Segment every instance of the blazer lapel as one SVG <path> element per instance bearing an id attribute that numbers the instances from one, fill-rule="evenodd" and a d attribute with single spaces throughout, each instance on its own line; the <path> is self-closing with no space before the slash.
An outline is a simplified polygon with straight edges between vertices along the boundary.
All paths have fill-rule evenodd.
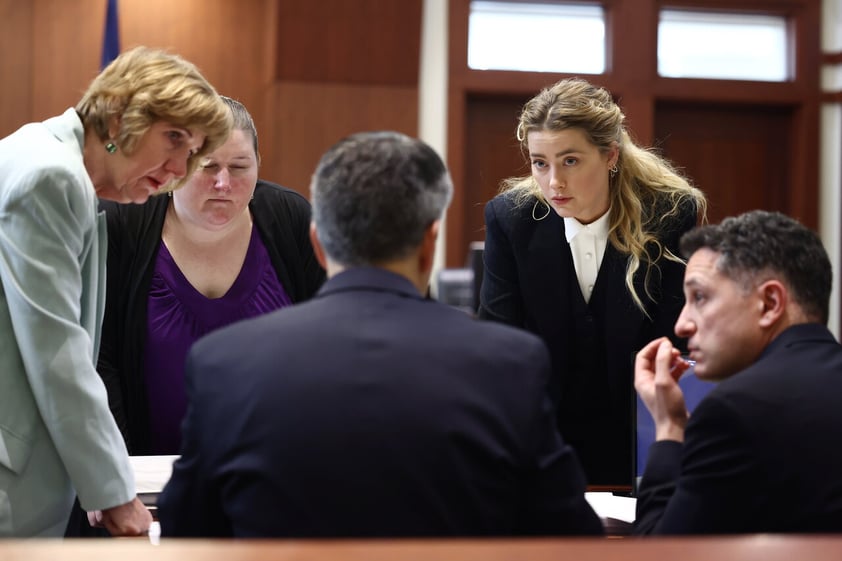
<path id="1" fill-rule="evenodd" d="M 570 274 L 574 267 L 570 250 L 565 238 L 564 221 L 554 213 L 545 219 L 537 222 L 528 241 L 525 275 L 522 280 L 524 296 L 528 313 L 536 323 L 538 331 L 545 334 L 548 341 L 569 337 L 569 323 L 566 319 L 571 317 L 569 300 L 566 296 L 571 288 L 570 283 L 575 276 Z"/>

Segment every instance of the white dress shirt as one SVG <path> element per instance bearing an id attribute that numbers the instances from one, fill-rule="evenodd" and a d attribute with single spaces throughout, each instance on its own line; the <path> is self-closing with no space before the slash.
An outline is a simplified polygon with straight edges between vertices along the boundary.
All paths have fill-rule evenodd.
<path id="1" fill-rule="evenodd" d="M 574 218 L 567 217 L 563 218 L 565 225 L 565 235 L 570 247 L 581 292 L 586 302 L 589 302 L 604 254 L 608 238 L 609 224 L 609 212 L 607 212 L 598 219 L 590 224 L 584 225 Z"/>

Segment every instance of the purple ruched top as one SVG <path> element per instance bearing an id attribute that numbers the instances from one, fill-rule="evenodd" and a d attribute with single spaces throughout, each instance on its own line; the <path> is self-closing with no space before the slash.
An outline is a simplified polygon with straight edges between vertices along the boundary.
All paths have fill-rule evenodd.
<path id="1" fill-rule="evenodd" d="M 225 295 L 216 299 L 209 299 L 191 285 L 176 264 L 162 240 L 158 252 L 148 297 L 147 341 L 145 351 L 145 380 L 149 409 L 151 454 L 178 454 L 181 438 L 180 425 L 186 411 L 184 372 L 186 356 L 192 344 L 207 333 L 242 319 L 260 315 L 290 305 L 291 299 L 281 284 L 257 229 L 253 228 L 250 242 L 243 265 L 238 277 Z"/>

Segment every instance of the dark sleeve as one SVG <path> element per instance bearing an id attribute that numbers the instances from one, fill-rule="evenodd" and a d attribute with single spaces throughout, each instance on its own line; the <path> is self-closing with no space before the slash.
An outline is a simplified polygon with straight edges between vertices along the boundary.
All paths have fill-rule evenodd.
<path id="1" fill-rule="evenodd" d="M 585 498 L 586 484 L 584 473 L 574 450 L 564 442 L 557 428 L 556 417 L 547 385 L 551 375 L 549 356 L 543 343 L 535 339 L 535 351 L 524 350 L 524 356 L 533 359 L 527 361 L 529 372 L 523 375 L 522 380 L 537 380 L 530 403 L 532 414 L 525 440 L 530 443 L 530 460 L 526 474 L 523 508 L 519 520 L 519 535 L 600 535 L 604 533 L 601 521 Z"/>
<path id="2" fill-rule="evenodd" d="M 311 218 L 311 207 L 307 199 L 295 191 L 260 179 L 255 194 L 255 200 L 250 207 L 279 279 L 295 303 L 304 301 L 312 297 L 326 280 L 326 274 L 316 258 L 309 236 L 309 230 Z"/>
<path id="3" fill-rule="evenodd" d="M 311 298 L 318 290 L 326 280 L 326 273 L 316 258 L 310 238 L 311 207 L 308 201 L 301 196 L 297 200 L 298 211 L 297 212 L 298 218 L 295 230 L 297 243 L 302 260 L 303 300 Z"/>
<path id="4" fill-rule="evenodd" d="M 124 280 L 121 265 L 122 245 L 124 230 L 120 216 L 121 206 L 115 202 L 99 200 L 99 208 L 106 213 L 108 236 L 108 244 L 106 274 L 106 300 L 97 366 L 97 370 L 101 377 L 107 390 L 109 406 L 125 441 L 129 442 L 128 420 L 126 410 L 126 388 L 119 368 L 121 352 L 120 295 L 128 285 Z"/>
<path id="5" fill-rule="evenodd" d="M 746 531 L 757 512 L 752 505 L 750 492 L 754 478 L 752 452 L 738 413 L 718 399 L 709 395 L 695 410 L 688 425 L 684 444 L 671 441 L 656 442 L 650 447 L 649 456 L 638 494 L 633 532 L 637 535 L 650 534 L 695 534 L 736 533 Z"/>
<path id="6" fill-rule="evenodd" d="M 231 537 L 232 531 L 223 508 L 219 491 L 212 483 L 212 475 L 208 467 L 207 450 L 202 451 L 202 436 L 215 428 L 207 425 L 201 410 L 209 405 L 204 401 L 207 395 L 212 394 L 213 390 L 203 391 L 200 374 L 209 372 L 202 364 L 202 352 L 196 348 L 201 345 L 201 340 L 189 352 L 185 367 L 186 389 L 188 407 L 182 425 L 182 441 L 179 458 L 174 462 L 172 475 L 158 498 L 157 505 L 162 537 Z"/>
<path id="7" fill-rule="evenodd" d="M 498 197 L 487 203 L 485 210 L 486 235 L 483 254 L 484 269 L 480 295 L 478 315 L 481 319 L 488 319 L 523 328 L 524 322 L 523 302 L 520 292 L 517 265 L 511 240 L 504 228 L 504 224 L 509 224 L 514 218 L 511 214 L 512 209 L 506 198 Z M 498 217 L 498 208 L 503 215 Z"/>

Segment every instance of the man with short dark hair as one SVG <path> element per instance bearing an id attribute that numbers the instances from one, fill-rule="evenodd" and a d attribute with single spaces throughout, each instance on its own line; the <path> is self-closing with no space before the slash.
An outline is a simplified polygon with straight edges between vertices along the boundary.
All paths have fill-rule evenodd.
<path id="1" fill-rule="evenodd" d="M 601 523 L 584 498 L 585 480 L 574 451 L 560 440 L 547 388 L 550 372 L 548 352 L 540 339 L 520 330 L 473 319 L 463 312 L 425 298 L 441 219 L 452 196 L 452 184 L 441 158 L 425 143 L 391 131 L 356 134 L 336 144 L 322 157 L 312 179 L 313 225 L 310 239 L 330 278 L 314 299 L 307 302 L 217 331 L 195 344 L 187 360 L 188 410 L 183 427 L 182 454 L 158 503 L 163 536 L 312 537 L 551 535 L 602 533 Z"/>
<path id="2" fill-rule="evenodd" d="M 720 382 L 689 416 L 677 380 L 689 365 L 666 339 L 654 340 L 636 355 L 635 387 L 655 420 L 656 436 L 640 486 L 634 532 L 640 534 L 670 534 L 784 532 L 842 532 L 842 382 L 842 348 L 826 326 L 832 278 L 831 264 L 817 234 L 778 212 L 752 211 L 719 224 L 700 227 L 683 235 L 680 249 L 688 259 L 684 283 L 686 302 L 674 329 L 678 336 L 688 338 L 689 359 L 695 362 L 695 374 L 701 379 Z"/>

